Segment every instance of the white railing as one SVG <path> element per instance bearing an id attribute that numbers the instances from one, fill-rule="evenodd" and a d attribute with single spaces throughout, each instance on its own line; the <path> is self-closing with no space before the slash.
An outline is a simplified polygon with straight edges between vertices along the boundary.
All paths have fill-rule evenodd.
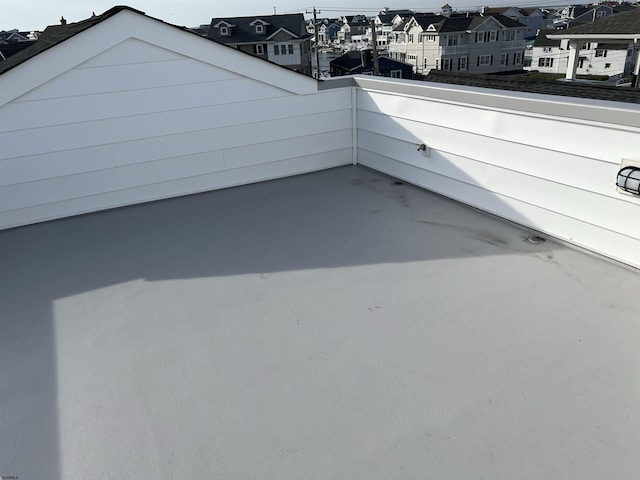
<path id="1" fill-rule="evenodd" d="M 525 42 L 522 40 L 516 40 L 514 41 L 504 41 L 502 44 L 502 49 L 515 49 L 524 50 L 525 48 Z"/>
<path id="2" fill-rule="evenodd" d="M 468 45 L 445 46 L 443 46 L 439 47 L 439 55 L 451 55 L 464 53 L 468 53 L 469 49 L 469 45 L 467 44 Z"/>

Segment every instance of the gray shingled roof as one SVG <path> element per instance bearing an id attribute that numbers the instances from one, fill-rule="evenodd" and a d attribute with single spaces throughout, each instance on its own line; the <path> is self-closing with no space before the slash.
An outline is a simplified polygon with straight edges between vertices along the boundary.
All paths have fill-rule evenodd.
<path id="1" fill-rule="evenodd" d="M 0 75 L 46 50 L 107 19 L 124 10 L 128 10 L 145 16 L 145 13 L 136 9 L 126 6 L 116 6 L 99 15 L 95 15 L 87 19 L 74 23 L 48 26 L 39 37 L 37 41 L 27 48 L 13 55 L 6 60 L 0 63 Z M 185 27 L 181 27 L 167 23 L 167 24 L 185 31 L 190 31 Z M 153 18 L 155 20 L 165 23 L 161 20 Z"/>
<path id="2" fill-rule="evenodd" d="M 547 38 L 547 35 L 556 33 L 559 31 L 550 29 L 548 30 L 541 30 L 535 40 L 533 44 L 534 47 L 555 47 L 560 46 L 561 40 L 559 39 L 551 39 Z"/>
<path id="3" fill-rule="evenodd" d="M 468 17 L 466 14 L 462 15 L 455 15 L 448 17 L 442 15 L 430 13 L 417 14 L 413 17 L 424 30 L 433 24 L 437 32 L 441 33 L 452 32 L 458 32 L 471 30 L 482 24 L 490 17 L 495 19 L 506 28 L 520 27 L 524 26 L 519 22 L 503 15 L 487 15 L 483 16 L 478 13 L 470 13 Z"/>
<path id="4" fill-rule="evenodd" d="M 640 104 L 640 89 L 616 87 L 612 85 L 600 85 L 573 83 L 535 79 L 516 79 L 495 75 L 483 75 L 435 70 L 431 70 L 427 76 L 426 81 L 470 86 L 503 90 L 527 92 L 531 93 L 583 98 Z"/>
<path id="5" fill-rule="evenodd" d="M 636 7 L 631 11 L 613 15 L 600 20 L 579 25 L 556 33 L 561 35 L 584 34 L 640 34 L 640 8 Z"/>
<path id="6" fill-rule="evenodd" d="M 268 37 L 283 27 L 301 39 L 311 37 L 307 30 L 303 14 L 288 14 L 286 15 L 277 15 L 237 17 L 213 18 L 211 22 L 208 37 L 218 42 L 225 44 L 248 43 L 266 42 Z M 265 34 L 256 34 L 254 27 L 250 24 L 258 19 L 268 23 L 265 27 Z M 228 36 L 220 35 L 220 29 L 213 26 L 222 21 L 233 26 Z"/>

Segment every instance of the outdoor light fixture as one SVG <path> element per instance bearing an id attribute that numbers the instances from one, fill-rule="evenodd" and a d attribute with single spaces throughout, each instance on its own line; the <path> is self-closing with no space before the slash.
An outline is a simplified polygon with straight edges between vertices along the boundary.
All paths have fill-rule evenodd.
<path id="1" fill-rule="evenodd" d="M 616 184 L 619 189 L 625 192 L 637 195 L 640 195 L 640 167 L 630 166 L 626 166 L 619 170 L 617 176 L 617 180 Z"/>

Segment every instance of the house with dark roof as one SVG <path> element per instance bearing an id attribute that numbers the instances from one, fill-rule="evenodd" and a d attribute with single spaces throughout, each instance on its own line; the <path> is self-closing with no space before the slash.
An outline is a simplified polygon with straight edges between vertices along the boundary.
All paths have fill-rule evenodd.
<path id="1" fill-rule="evenodd" d="M 0 63 L 15 54 L 35 43 L 40 33 L 39 31 L 21 32 L 15 29 L 8 31 L 0 31 Z"/>
<path id="2" fill-rule="evenodd" d="M 311 41 L 312 35 L 308 33 L 303 14 L 288 14 L 286 15 L 272 15 L 256 17 L 241 17 L 213 18 L 209 29 L 208 38 L 231 47 L 306 75 L 311 75 Z"/>
<path id="3" fill-rule="evenodd" d="M 329 18 L 325 18 L 318 21 L 318 43 L 321 45 L 326 45 L 330 44 L 335 41 L 338 37 L 338 33 L 342 26 L 340 19 L 335 18 L 333 19 Z M 311 19 L 311 25 L 313 26 L 313 22 Z M 312 29 L 311 33 L 313 33 L 313 27 Z"/>
<path id="4" fill-rule="evenodd" d="M 558 11 L 558 17 L 552 25 L 553 29 L 564 29 L 581 24 L 603 19 L 615 14 L 627 11 L 627 7 L 623 6 L 619 8 L 614 4 L 607 4 L 605 1 L 600 3 L 592 5 L 569 5 Z"/>
<path id="5" fill-rule="evenodd" d="M 369 25 L 369 21 L 365 15 L 349 15 L 341 17 L 342 26 L 336 37 L 340 43 L 346 43 L 350 42 L 353 36 L 357 36 L 364 35 Z"/>
<path id="6" fill-rule="evenodd" d="M 625 70 L 624 74 L 629 73 L 633 75 L 633 83 L 637 88 L 640 69 L 640 58 L 638 46 L 640 39 L 640 7 L 632 10 L 618 14 L 596 21 L 582 24 L 566 30 L 555 31 L 546 35 L 549 40 L 562 41 L 561 48 L 568 50 L 568 55 L 565 79 L 574 81 L 580 68 L 584 68 L 585 62 L 591 59 L 585 59 L 581 52 L 585 46 L 595 44 L 599 53 L 598 57 L 603 61 L 607 58 L 603 56 L 609 49 L 613 52 L 626 52 L 625 69 L 628 65 L 629 71 Z M 613 45 L 619 46 L 615 51 Z M 606 49 L 601 45 L 607 45 Z"/>
<path id="7" fill-rule="evenodd" d="M 450 13 L 444 14 L 420 13 L 412 16 L 410 20 L 394 29 L 393 41 L 389 45 L 389 54 L 391 58 L 411 64 L 416 74 L 426 74 L 431 70 L 465 71 L 479 73 L 492 73 L 522 69 L 525 45 L 524 38 L 525 26 L 519 22 L 503 15 L 482 15 L 478 13 Z"/>
<path id="8" fill-rule="evenodd" d="M 534 39 L 539 31 L 547 27 L 547 14 L 539 8 L 528 8 L 514 7 L 500 7 L 488 8 L 483 10 L 483 15 L 503 15 L 522 23 L 526 28 L 524 32 L 524 36 L 525 40 Z"/>
<path id="9" fill-rule="evenodd" d="M 372 50 L 370 48 L 357 51 L 349 51 L 330 62 L 330 71 L 331 77 L 360 74 L 369 75 L 374 75 L 374 63 Z M 413 79 L 413 70 L 411 65 L 382 56 L 378 57 L 378 70 L 379 76 L 395 78 Z"/>

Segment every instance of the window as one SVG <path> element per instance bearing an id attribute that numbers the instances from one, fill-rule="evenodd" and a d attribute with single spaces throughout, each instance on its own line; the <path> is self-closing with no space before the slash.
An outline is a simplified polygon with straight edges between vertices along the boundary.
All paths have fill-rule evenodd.
<path id="1" fill-rule="evenodd" d="M 595 52 L 595 57 L 606 57 L 607 55 L 607 50 L 597 49 Z"/>
<path id="2" fill-rule="evenodd" d="M 408 42 L 413 43 L 414 41 L 414 34 L 409 34 L 408 37 Z"/>
<path id="3" fill-rule="evenodd" d="M 257 34 L 261 34 L 264 33 L 264 26 L 261 24 L 256 24 L 255 29 L 255 30 Z"/>
<path id="4" fill-rule="evenodd" d="M 580 69 L 584 68 L 584 62 L 585 58 L 584 57 L 580 57 L 582 58 L 579 58 L 578 67 Z"/>
<path id="5" fill-rule="evenodd" d="M 255 45 L 255 53 L 259 55 L 263 55 L 264 53 L 264 49 L 262 44 L 259 44 Z"/>
<path id="6" fill-rule="evenodd" d="M 512 41 L 516 40 L 517 31 L 505 31 L 504 34 L 504 41 Z"/>
<path id="7" fill-rule="evenodd" d="M 607 69 L 610 68 L 611 64 L 609 63 L 605 63 L 605 67 L 603 68 Z"/>
<path id="8" fill-rule="evenodd" d="M 523 53 L 521 52 L 518 52 L 514 53 L 514 58 L 513 63 L 514 65 L 518 65 L 522 64 L 523 57 Z"/>
<path id="9" fill-rule="evenodd" d="M 417 56 L 416 58 L 416 55 L 411 55 L 410 53 L 409 58 L 411 60 L 416 60 Z"/>
<path id="10" fill-rule="evenodd" d="M 279 45 L 274 45 L 273 47 L 273 51 L 274 55 L 279 55 L 280 53 Z"/>
<path id="11" fill-rule="evenodd" d="M 458 70 L 467 70 L 467 57 L 461 57 L 459 58 L 458 59 Z"/>
<path id="12" fill-rule="evenodd" d="M 402 70 L 392 70 L 390 73 L 391 78 L 402 78 Z"/>
<path id="13" fill-rule="evenodd" d="M 442 69 L 445 70 L 451 71 L 452 69 L 452 59 L 450 58 L 444 58 L 442 61 Z"/>
<path id="14" fill-rule="evenodd" d="M 508 65 L 508 54 L 506 53 L 501 53 L 500 58 L 500 65 L 504 66 Z"/>
<path id="15" fill-rule="evenodd" d="M 221 26 L 220 29 L 220 35 L 224 36 L 228 36 L 229 34 L 229 28 L 225 26 Z"/>
<path id="16" fill-rule="evenodd" d="M 544 53 L 550 53 L 552 51 L 552 47 L 544 47 L 543 50 Z"/>
<path id="17" fill-rule="evenodd" d="M 582 43 L 580 49 L 583 50 L 589 50 L 590 48 L 590 43 Z"/>
<path id="18" fill-rule="evenodd" d="M 478 43 L 493 42 L 497 41 L 497 31 L 489 31 L 485 32 L 477 32 L 476 35 L 476 42 Z"/>
<path id="19" fill-rule="evenodd" d="M 541 67 L 552 67 L 553 65 L 553 58 L 543 57 L 542 57 L 538 59 L 538 66 Z"/>
<path id="20" fill-rule="evenodd" d="M 427 67 L 427 59 L 425 56 L 423 63 L 423 68 L 426 69 Z"/>
<path id="21" fill-rule="evenodd" d="M 447 37 L 447 46 L 454 46 L 458 45 L 458 37 L 454 35 L 451 35 Z"/>
<path id="22" fill-rule="evenodd" d="M 427 35 L 427 41 L 436 41 L 436 35 Z"/>
<path id="23" fill-rule="evenodd" d="M 596 18 L 599 19 L 606 17 L 607 14 L 606 11 L 599 11 L 597 12 L 596 13 Z"/>
<path id="24" fill-rule="evenodd" d="M 491 65 L 492 63 L 492 55 L 481 55 L 478 57 L 477 64 L 478 66 L 482 66 Z"/>
<path id="25" fill-rule="evenodd" d="M 289 44 L 288 47 L 288 53 L 289 55 L 293 55 L 294 53 L 293 45 L 291 44 Z"/>

